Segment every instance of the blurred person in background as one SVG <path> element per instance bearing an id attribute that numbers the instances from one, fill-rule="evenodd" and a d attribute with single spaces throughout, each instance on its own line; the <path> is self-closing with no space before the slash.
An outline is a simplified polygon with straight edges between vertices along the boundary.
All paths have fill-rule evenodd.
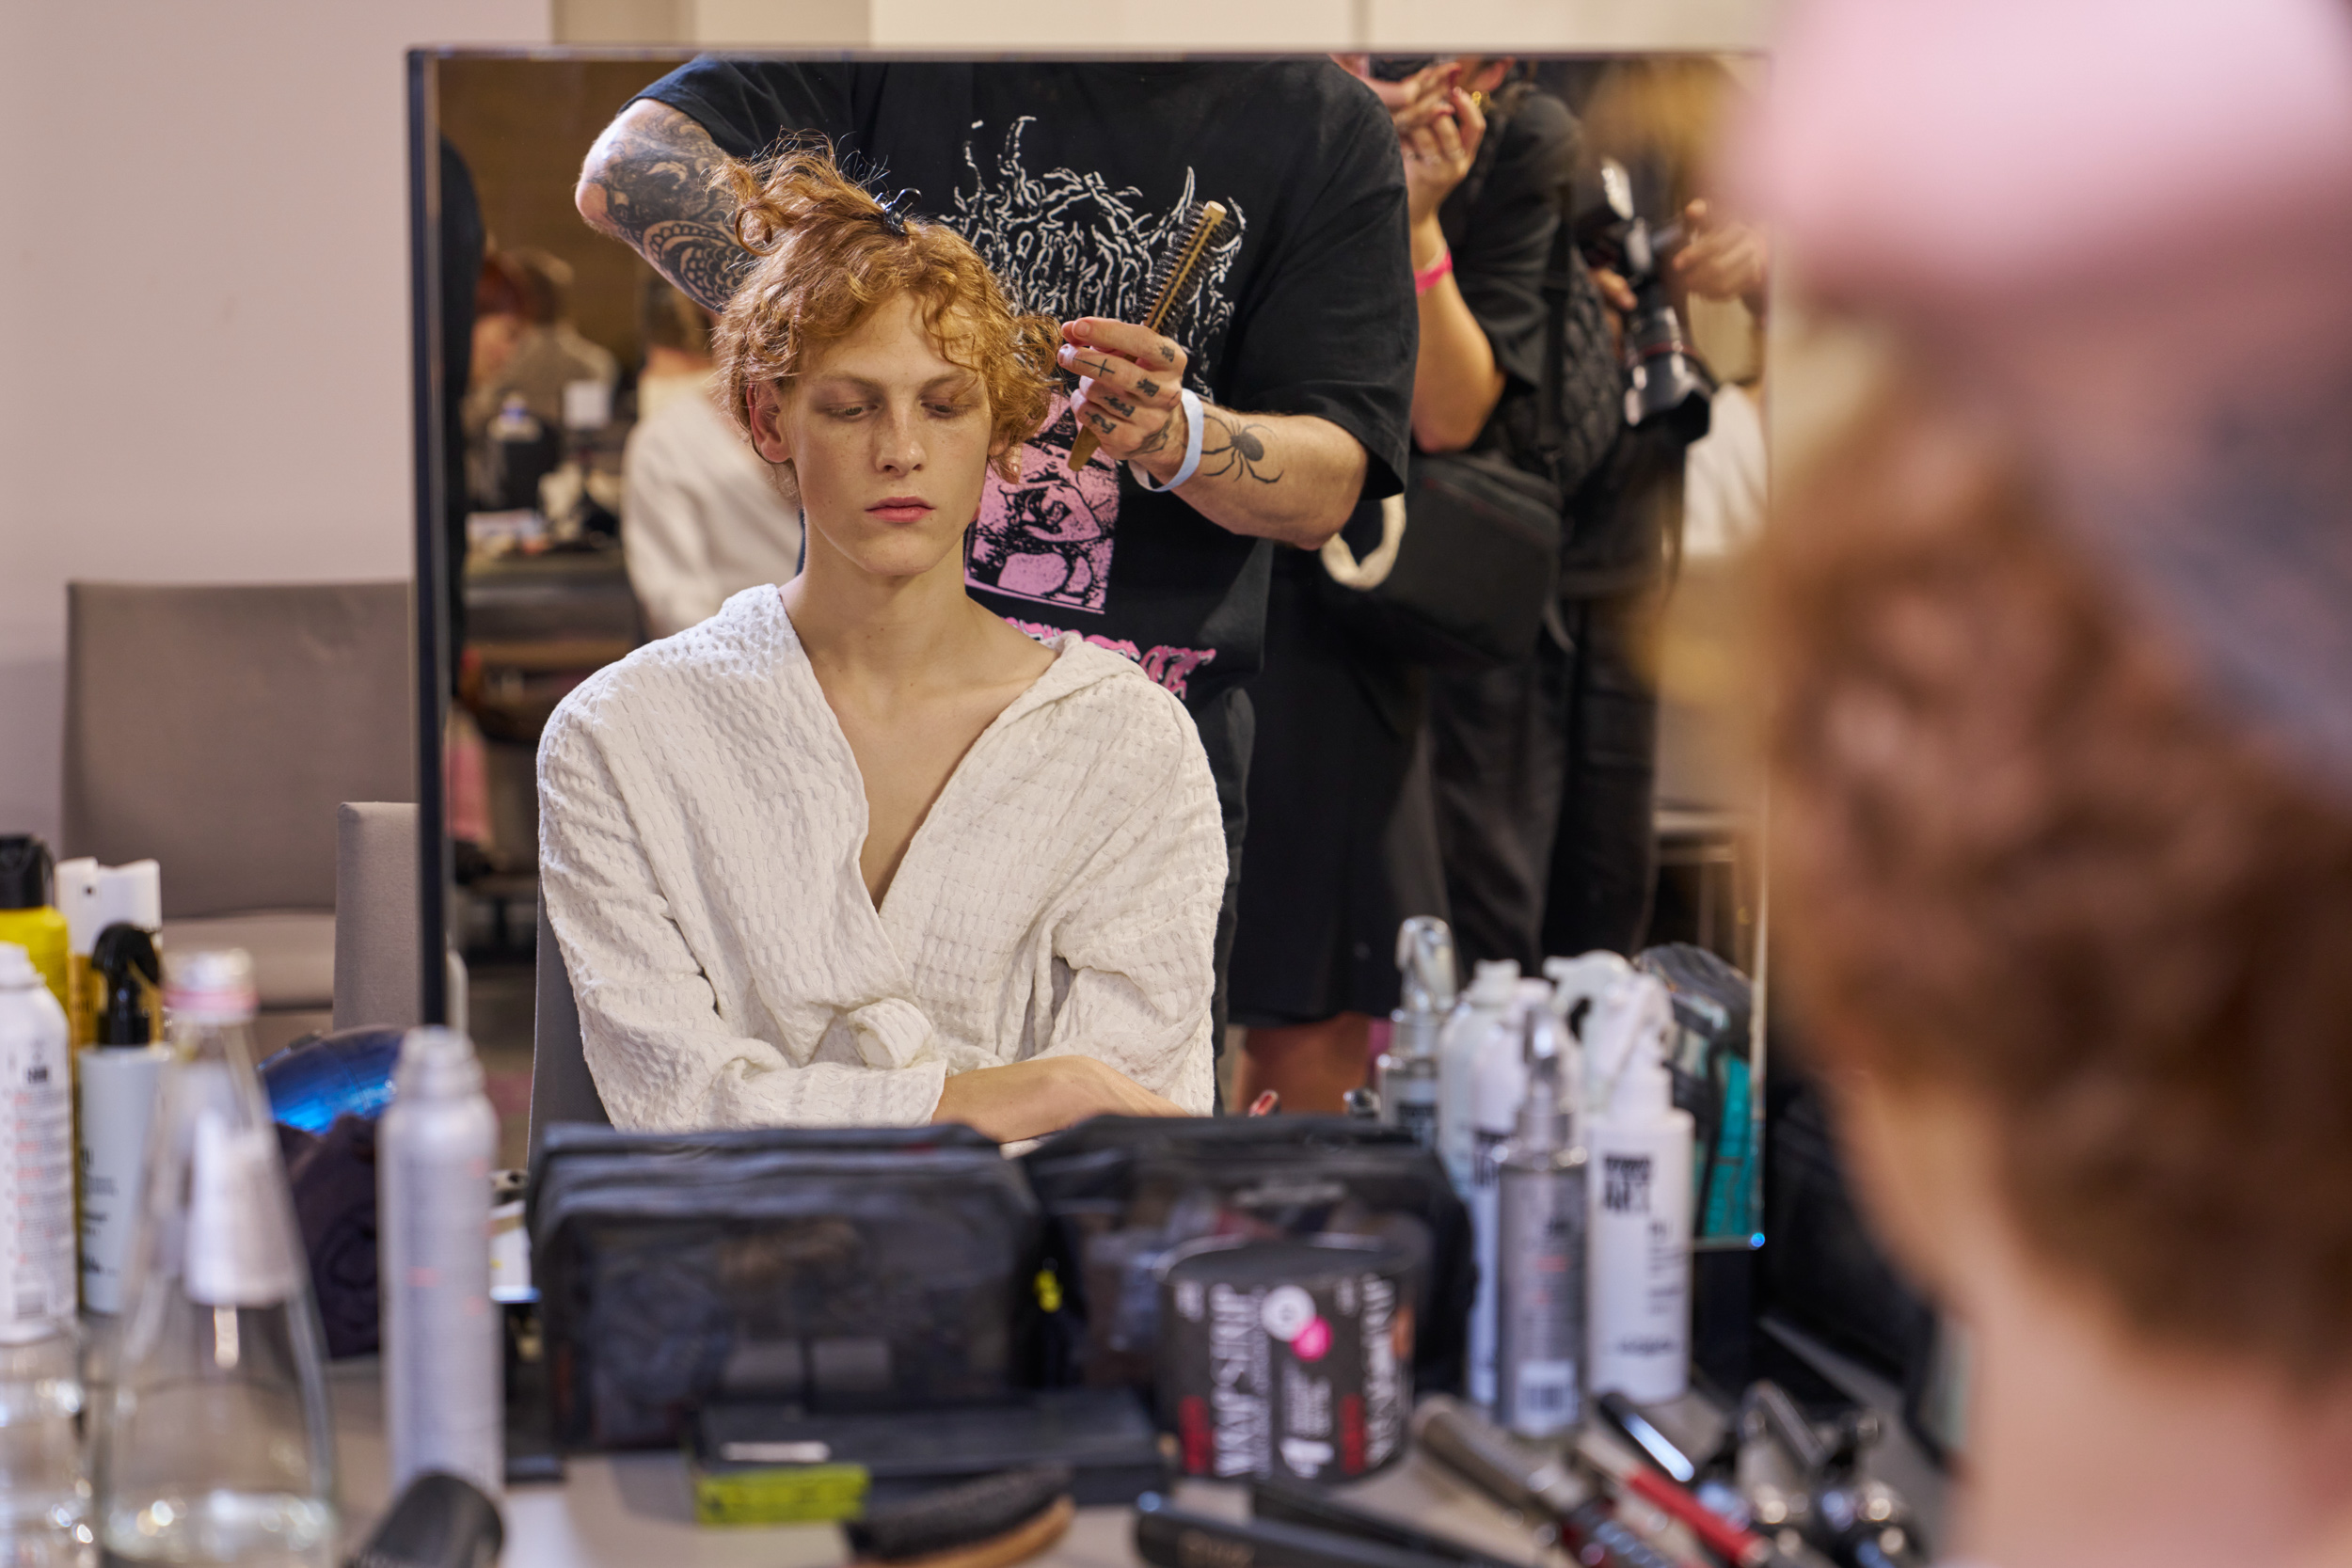
<path id="1" fill-rule="evenodd" d="M 1868 322 L 1788 386 L 1851 415 L 1775 499 L 1766 611 L 1776 919 L 1811 1054 L 1826 1069 L 1861 1197 L 1898 1256 L 1967 1332 L 1971 1366 L 1957 1553 L 1988 1568 L 2317 1568 L 2352 1563 L 2352 12 L 2331 0 L 2255 0 L 2231 8 L 2001 0 L 1956 13 L 1820 0 L 1795 14 L 1749 176 L 1820 301 Z"/>
<path id="2" fill-rule="evenodd" d="M 1616 324 L 1601 307 L 1633 308 L 1624 280 L 1570 258 L 1559 449 L 1540 451 L 1531 393 L 1498 402 L 1473 379 L 1428 373 L 1436 344 L 1468 343 L 1439 290 L 1423 298 L 1423 379 L 1416 392 L 1416 431 L 1428 451 L 1471 419 L 1493 415 L 1480 435 L 1553 480 L 1565 499 L 1557 604 L 1529 658 L 1492 671 L 1438 673 L 1431 685 L 1430 735 L 1447 895 L 1463 963 L 1511 958 L 1532 973 L 1545 956 L 1637 948 L 1647 926 L 1656 863 L 1653 816 L 1658 737 L 1657 631 L 1670 566 L 1682 529 L 1686 446 L 1663 428 L 1625 425 Z M 1720 118 L 1724 72 L 1711 62 L 1632 61 L 1602 67 L 1597 83 L 1540 67 L 1535 99 L 1565 129 L 1552 200 L 1570 205 L 1570 167 L 1589 173 L 1603 156 L 1626 163 L 1654 222 L 1681 215 L 1696 237 L 1668 266 L 1681 310 L 1695 294 L 1760 293 L 1762 248 L 1752 229 L 1715 221 L 1696 195 L 1699 150 Z M 1557 83 L 1599 114 L 1603 135 L 1578 122 L 1547 86 Z M 1417 230 L 1416 264 L 1462 222 L 1457 204 L 1441 212 L 1442 235 Z M 1530 298 L 1534 325 L 1541 329 L 1541 300 Z"/>
<path id="3" fill-rule="evenodd" d="M 683 293 L 650 270 L 641 278 L 638 306 L 639 329 L 644 356 L 635 381 L 637 420 L 650 419 L 674 397 L 707 386 L 714 369 L 709 341 L 714 322 L 709 310 Z"/>
<path id="4" fill-rule="evenodd" d="M 560 257 L 537 247 L 496 247 L 488 265 L 495 273 L 485 280 L 498 309 L 479 311 L 475 345 L 476 367 L 467 409 L 469 430 L 485 429 L 509 392 L 520 393 L 532 416 L 552 429 L 563 426 L 564 388 L 575 382 L 595 382 L 611 390 L 619 381 L 619 363 L 609 350 L 583 336 L 568 317 L 573 268 Z"/>
<path id="5" fill-rule="evenodd" d="M 1285 550 L 1276 560 L 1266 670 L 1250 687 L 1261 725 L 1250 782 L 1250 822 L 1232 979 L 1235 1022 L 1248 1026 L 1238 1099 L 1275 1088 L 1287 1110 L 1337 1111 L 1346 1090 L 1364 1082 L 1372 1022 L 1396 1006 L 1395 930 L 1407 915 L 1448 914 L 1449 868 L 1440 851 L 1428 757 L 1429 673 L 1350 618 L 1319 554 Z M 1410 422 L 1417 452 L 1494 450 L 1534 463 L 1530 417 L 1545 344 L 1543 274 L 1559 221 L 1558 196 L 1574 159 L 1575 125 L 1561 103 L 1532 88 L 1510 58 L 1473 56 L 1417 60 L 1335 55 L 1381 100 L 1405 166 L 1419 337 Z M 1368 554 L 1381 536 L 1379 507 L 1360 507 L 1341 537 L 1352 555 Z"/>
<path id="6" fill-rule="evenodd" d="M 639 418 L 625 447 L 621 537 L 628 577 L 653 637 L 666 637 L 709 618 L 734 594 L 748 586 L 788 581 L 800 569 L 803 524 L 788 475 L 763 461 L 719 405 L 724 390 L 712 376 L 708 311 L 657 277 L 647 277 L 645 301 L 646 361 L 638 382 Z"/>

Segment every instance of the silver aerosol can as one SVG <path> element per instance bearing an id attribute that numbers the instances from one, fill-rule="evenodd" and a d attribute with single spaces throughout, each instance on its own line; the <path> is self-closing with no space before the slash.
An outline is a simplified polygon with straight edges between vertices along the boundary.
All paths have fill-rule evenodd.
<path id="1" fill-rule="evenodd" d="M 1498 1310 L 1496 1361 L 1496 1416 L 1502 1425 L 1520 1436 L 1542 1439 L 1571 1430 L 1581 1418 L 1581 1368 L 1585 1332 L 1586 1159 L 1569 1138 L 1572 1075 L 1565 1071 L 1564 1025 L 1547 1007 L 1531 1007 L 1526 1016 L 1523 1039 L 1527 1082 L 1515 1135 L 1499 1162 Z"/>
<path id="2" fill-rule="evenodd" d="M 468 1038 L 451 1029 L 412 1029 L 402 1041 L 393 1102 L 381 1118 L 378 1149 L 385 1397 L 394 1496 L 422 1472 L 442 1471 L 461 1477 L 494 1497 L 502 1492 L 502 1347 L 500 1322 L 489 1298 L 491 1171 L 499 1138 L 497 1117 L 484 1092 L 482 1071 Z"/>
<path id="3" fill-rule="evenodd" d="M 1417 915 L 1405 921 L 1398 931 L 1397 960 L 1401 980 L 1401 1006 L 1392 1015 L 1393 1035 L 1389 1048 L 1377 1063 L 1377 1086 L 1382 1120 L 1406 1129 L 1424 1148 L 1437 1149 L 1439 1088 L 1439 1037 L 1455 998 L 1455 959 L 1451 930 L 1442 919 Z"/>

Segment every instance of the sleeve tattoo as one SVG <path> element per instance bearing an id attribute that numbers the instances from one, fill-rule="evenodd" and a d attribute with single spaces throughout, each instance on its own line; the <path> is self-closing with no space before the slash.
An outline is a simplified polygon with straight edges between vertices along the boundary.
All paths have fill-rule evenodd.
<path id="1" fill-rule="evenodd" d="M 736 242 L 732 227 L 733 206 L 711 183 L 721 155 L 706 133 L 688 117 L 667 106 L 648 122 L 620 126 L 591 181 L 603 192 L 606 226 L 691 297 L 716 312 L 723 309 L 754 259 Z"/>

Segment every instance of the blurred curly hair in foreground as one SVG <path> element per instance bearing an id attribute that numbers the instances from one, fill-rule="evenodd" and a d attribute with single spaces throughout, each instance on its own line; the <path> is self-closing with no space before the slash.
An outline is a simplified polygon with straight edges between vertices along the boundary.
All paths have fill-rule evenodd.
<path id="1" fill-rule="evenodd" d="M 2255 1356 L 2298 1377 L 2352 1367 L 2352 819 L 2215 707 L 2157 628 L 2090 566 L 2001 436 L 1915 380 L 1847 428 L 1786 499 L 1771 538 L 1762 631 L 1775 689 L 1769 722 L 1773 847 L 1788 961 L 1812 1053 L 1828 1068 L 1866 1068 L 1898 1086 L 1958 1091 L 1990 1115 L 1999 1182 L 2021 1240 L 2047 1267 L 2094 1288 L 2151 1339 Z"/>

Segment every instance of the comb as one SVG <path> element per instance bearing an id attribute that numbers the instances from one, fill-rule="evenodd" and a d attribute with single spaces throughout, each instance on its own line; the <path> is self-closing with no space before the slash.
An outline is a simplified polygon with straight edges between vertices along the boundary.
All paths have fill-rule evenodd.
<path id="1" fill-rule="evenodd" d="M 1193 301 L 1205 278 L 1207 257 L 1232 231 L 1227 210 L 1221 203 L 1211 201 L 1200 207 L 1180 250 L 1163 275 L 1152 304 L 1142 324 L 1148 330 L 1160 331 Z M 1100 445 L 1098 436 L 1091 430 L 1080 430 L 1068 457 L 1068 467 L 1073 474 L 1084 468 Z"/>

